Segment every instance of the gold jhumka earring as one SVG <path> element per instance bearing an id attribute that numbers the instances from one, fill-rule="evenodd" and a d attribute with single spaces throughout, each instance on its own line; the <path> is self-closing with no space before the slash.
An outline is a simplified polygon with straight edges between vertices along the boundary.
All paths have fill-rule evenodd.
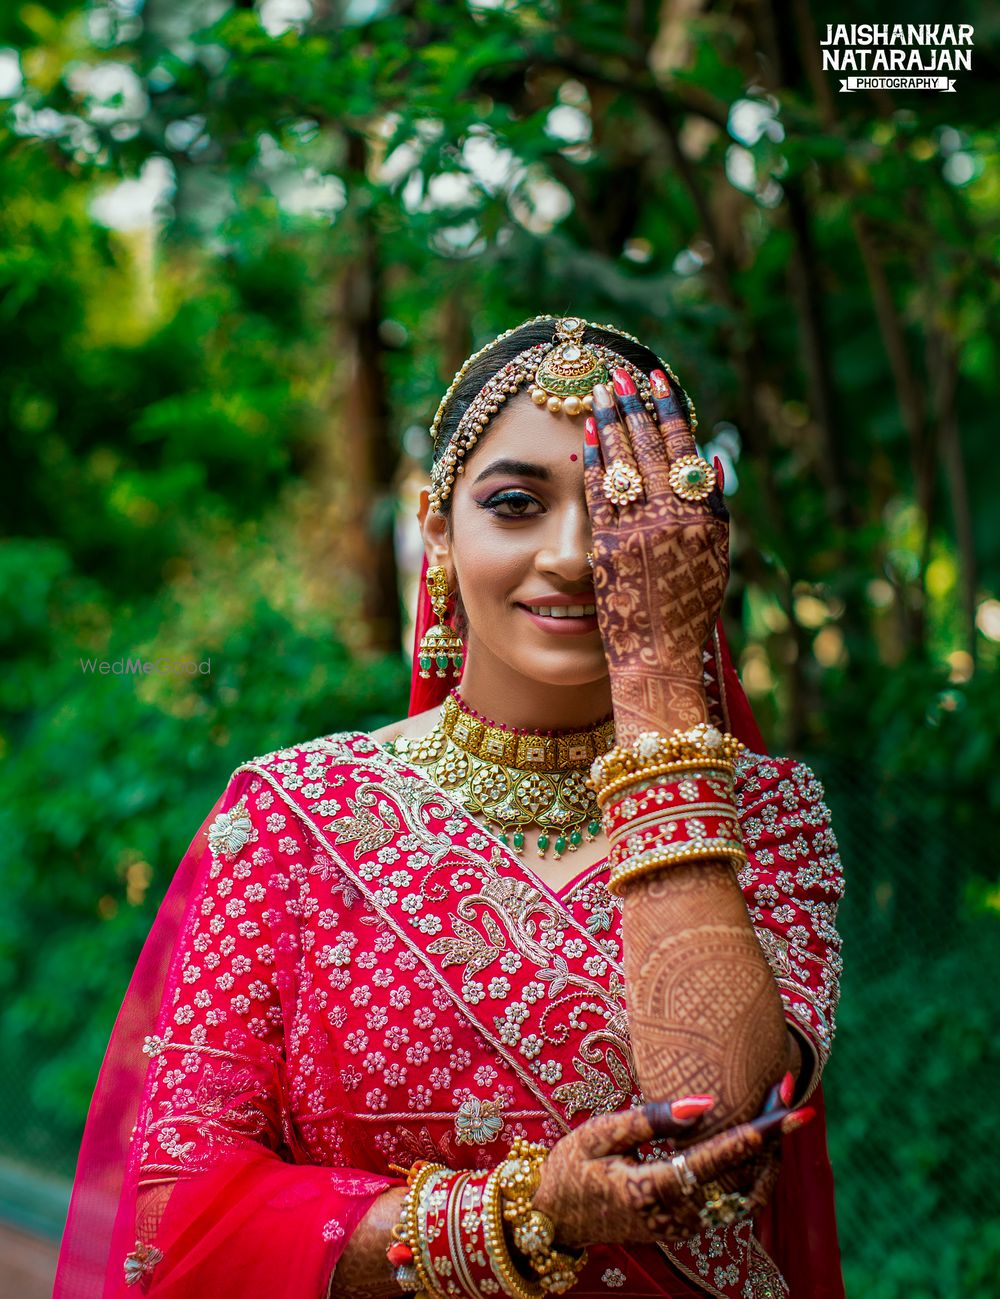
<path id="1" fill-rule="evenodd" d="M 421 640 L 418 652 L 419 677 L 429 679 L 433 667 L 437 677 L 443 680 L 451 669 L 457 675 L 461 674 L 463 664 L 464 648 L 463 642 L 454 629 L 446 620 L 448 593 L 447 571 L 441 565 L 428 566 L 425 582 L 437 623 L 428 629 Z"/>

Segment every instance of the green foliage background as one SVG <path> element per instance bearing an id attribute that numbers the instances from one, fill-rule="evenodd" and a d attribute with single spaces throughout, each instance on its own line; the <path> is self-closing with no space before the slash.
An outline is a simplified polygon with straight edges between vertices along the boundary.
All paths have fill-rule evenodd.
<path id="1" fill-rule="evenodd" d="M 577 312 L 631 329 L 670 360 L 698 404 L 701 441 L 729 457 L 735 564 L 726 614 L 748 688 L 773 746 L 808 756 L 828 781 L 849 879 L 841 1030 L 827 1084 L 848 1293 L 855 1299 L 994 1295 L 1000 1250 L 989 1132 L 996 1091 L 997 864 L 988 847 L 1000 803 L 996 742 L 1000 535 L 995 527 L 999 174 L 998 10 L 972 4 L 948 18 L 976 23 L 973 71 L 957 74 L 957 93 L 840 94 L 817 60 L 826 22 L 942 22 L 935 5 L 760 3 L 390 3 L 72 0 L 7 5 L 0 16 L 0 410 L 5 432 L 4 540 L 0 548 L 0 1044 L 0 1151 L 34 1165 L 68 1171 L 98 1064 L 129 971 L 175 863 L 234 766 L 250 755 L 331 730 L 374 725 L 406 710 L 395 530 L 427 455 L 426 426 L 449 376 L 472 347 L 538 311 Z M 211 661 L 205 674 L 98 675 L 80 661 L 123 658 Z"/>

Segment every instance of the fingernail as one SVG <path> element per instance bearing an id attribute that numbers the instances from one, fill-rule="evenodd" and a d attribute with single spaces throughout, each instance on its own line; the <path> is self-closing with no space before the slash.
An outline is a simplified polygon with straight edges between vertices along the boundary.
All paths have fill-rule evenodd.
<path id="1" fill-rule="evenodd" d="M 725 482 L 725 478 L 724 469 L 721 460 L 717 456 L 713 458 L 713 464 L 720 492 L 724 490 Z"/>
<path id="2" fill-rule="evenodd" d="M 613 385 L 616 392 L 619 396 L 627 396 L 636 394 L 637 389 L 635 384 L 628 372 L 619 366 L 612 371 Z"/>
<path id="3" fill-rule="evenodd" d="M 712 1108 L 716 1102 L 713 1097 L 705 1095 L 688 1096 L 671 1103 L 671 1110 L 674 1118 L 684 1121 L 698 1117 Z"/>
<path id="4" fill-rule="evenodd" d="M 610 393 L 605 385 L 601 384 L 596 384 L 592 390 L 593 402 L 595 408 L 605 409 L 613 406 L 613 400 Z"/>
<path id="5" fill-rule="evenodd" d="M 599 445 L 598 433 L 596 421 L 592 416 L 586 419 L 585 424 L 585 444 L 593 447 Z"/>
<path id="6" fill-rule="evenodd" d="M 650 378 L 653 395 L 661 398 L 669 396 L 669 385 L 665 374 L 662 370 L 656 369 L 650 372 Z"/>
<path id="7" fill-rule="evenodd" d="M 786 1135 L 800 1128 L 813 1119 L 816 1112 L 812 1106 L 804 1106 L 787 1115 L 782 1122 L 781 1127 L 782 1134 Z"/>
<path id="8" fill-rule="evenodd" d="M 794 1078 L 791 1072 L 787 1072 L 780 1085 L 780 1094 L 782 1102 L 786 1107 L 790 1105 L 794 1092 Z M 718 460 L 716 464 L 718 467 Z"/>

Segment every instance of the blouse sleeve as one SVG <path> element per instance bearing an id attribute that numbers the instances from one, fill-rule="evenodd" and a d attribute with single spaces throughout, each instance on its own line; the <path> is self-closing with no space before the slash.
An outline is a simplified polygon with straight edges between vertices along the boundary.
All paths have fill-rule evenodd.
<path id="1" fill-rule="evenodd" d="M 143 1048 L 150 1057 L 140 1122 L 136 1249 L 124 1263 L 127 1283 L 139 1282 L 157 1299 L 266 1295 L 289 1299 L 314 1299 L 325 1292 L 338 1257 L 375 1197 L 396 1181 L 359 1170 L 308 1165 L 289 1119 L 284 1068 L 286 1035 L 294 1031 L 299 941 L 297 882 L 311 857 L 302 826 L 274 806 L 265 783 L 249 771 L 234 775 L 221 808 L 209 828 L 201 866 L 175 952 L 156 1027 Z"/>
<path id="2" fill-rule="evenodd" d="M 800 1100 L 810 1095 L 819 1081 L 831 1048 L 842 965 L 836 919 L 838 902 L 843 892 L 842 868 L 822 786 L 806 765 L 787 759 L 759 759 L 744 772 L 739 789 L 741 823 L 748 860 L 739 877 L 750 915 L 780 992 L 789 1026 L 795 1031 L 803 1051 L 803 1067 L 796 1095 Z"/>

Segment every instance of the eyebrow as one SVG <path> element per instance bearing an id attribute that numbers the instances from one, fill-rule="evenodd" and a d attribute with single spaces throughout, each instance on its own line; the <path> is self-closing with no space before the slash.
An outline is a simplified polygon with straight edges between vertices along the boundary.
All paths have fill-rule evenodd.
<path id="1" fill-rule="evenodd" d="M 502 474 L 520 477 L 530 477 L 543 481 L 550 481 L 552 477 L 550 470 L 544 466 L 529 462 L 511 459 L 498 459 L 486 467 L 474 480 L 474 485 L 491 476 Z"/>

